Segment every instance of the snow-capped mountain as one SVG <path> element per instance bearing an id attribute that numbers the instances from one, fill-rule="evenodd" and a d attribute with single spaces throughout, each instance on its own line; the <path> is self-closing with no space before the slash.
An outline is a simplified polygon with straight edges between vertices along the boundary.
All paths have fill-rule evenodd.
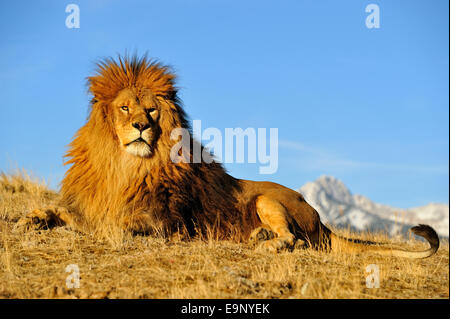
<path id="1" fill-rule="evenodd" d="M 391 236 L 402 234 L 406 234 L 412 226 L 419 224 L 427 224 L 433 227 L 441 237 L 449 237 L 449 205 L 432 203 L 421 207 L 406 209 L 396 208 L 372 202 L 369 198 L 361 195 L 353 195 L 347 187 L 340 181 L 333 177 L 327 176 L 323 176 L 313 182 L 308 182 L 298 190 L 305 198 L 307 202 L 315 208 L 319 213 L 323 222 L 336 227 L 349 227 L 354 230 L 361 231 L 384 231 Z"/>

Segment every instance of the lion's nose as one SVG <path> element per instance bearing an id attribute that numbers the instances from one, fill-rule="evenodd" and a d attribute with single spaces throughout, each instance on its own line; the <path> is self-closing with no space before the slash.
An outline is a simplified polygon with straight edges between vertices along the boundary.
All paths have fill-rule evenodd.
<path id="1" fill-rule="evenodd" d="M 132 126 L 137 129 L 141 132 L 150 127 L 149 123 L 139 122 L 136 122 L 132 123 Z"/>

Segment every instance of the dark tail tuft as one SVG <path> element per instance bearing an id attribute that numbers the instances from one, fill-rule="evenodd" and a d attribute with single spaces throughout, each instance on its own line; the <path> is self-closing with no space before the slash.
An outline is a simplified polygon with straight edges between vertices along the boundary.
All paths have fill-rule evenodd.
<path id="1" fill-rule="evenodd" d="M 420 236 L 424 238 L 429 242 L 431 247 L 435 252 L 438 250 L 439 246 L 439 238 L 435 230 L 431 227 L 427 225 L 423 224 L 418 224 L 420 225 L 411 228 L 412 232 L 416 235 Z"/>

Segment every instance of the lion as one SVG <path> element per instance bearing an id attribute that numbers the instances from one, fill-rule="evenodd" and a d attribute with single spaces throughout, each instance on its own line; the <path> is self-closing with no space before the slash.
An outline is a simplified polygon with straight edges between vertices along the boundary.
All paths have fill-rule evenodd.
<path id="1" fill-rule="evenodd" d="M 117 60 L 107 58 L 98 63 L 96 73 L 88 79 L 89 90 L 93 97 L 90 104 L 90 113 L 86 123 L 78 131 L 69 145 L 65 165 L 70 165 L 61 183 L 61 200 L 56 208 L 36 209 L 18 221 L 19 226 L 51 227 L 65 225 L 74 229 L 101 228 L 113 223 L 135 234 L 157 235 L 170 239 L 182 240 L 200 236 L 212 236 L 218 239 L 231 239 L 240 242 L 249 241 L 261 248 L 276 251 L 298 247 L 309 247 L 326 250 L 345 248 L 352 251 L 373 251 L 381 254 L 414 258 L 424 258 L 433 255 L 439 248 L 439 238 L 431 226 L 421 225 L 412 228 L 412 233 L 424 237 L 431 247 L 423 251 L 410 251 L 388 247 L 374 242 L 357 240 L 336 235 L 320 221 L 319 213 L 297 192 L 273 182 L 236 179 L 227 173 L 221 163 L 211 162 L 175 161 L 171 160 L 171 150 L 179 140 L 170 138 L 173 129 L 182 128 L 191 131 L 175 85 L 175 76 L 169 67 L 146 57 L 124 57 L 119 55 Z M 191 136 L 190 143 L 197 143 Z"/>

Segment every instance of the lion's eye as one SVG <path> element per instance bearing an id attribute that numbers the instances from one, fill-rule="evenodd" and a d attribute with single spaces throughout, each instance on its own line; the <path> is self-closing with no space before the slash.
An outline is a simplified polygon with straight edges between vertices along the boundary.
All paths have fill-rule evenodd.
<path id="1" fill-rule="evenodd" d="M 129 110 L 128 106 L 121 106 L 121 110 L 122 110 L 126 112 L 130 111 Z"/>
<path id="2" fill-rule="evenodd" d="M 152 113 L 156 111 L 156 108 L 151 108 L 147 109 L 148 114 L 149 113 Z"/>

